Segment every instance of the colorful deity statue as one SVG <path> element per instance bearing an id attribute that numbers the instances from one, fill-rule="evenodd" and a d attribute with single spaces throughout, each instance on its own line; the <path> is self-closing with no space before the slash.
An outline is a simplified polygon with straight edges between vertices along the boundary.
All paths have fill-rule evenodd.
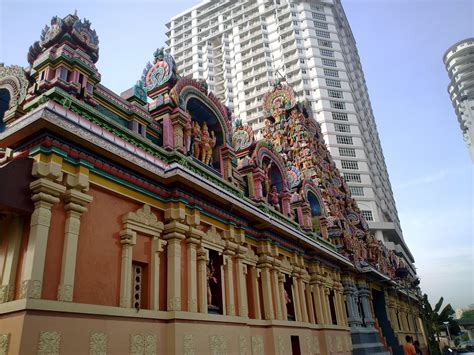
<path id="1" fill-rule="evenodd" d="M 215 271 L 212 261 L 208 261 L 207 266 L 207 271 L 206 275 L 207 279 L 207 297 L 208 305 L 212 305 L 212 300 L 211 281 L 216 284 L 219 282 L 215 276 L 214 277 Z"/>
<path id="2" fill-rule="evenodd" d="M 274 185 L 273 185 L 269 194 L 268 200 L 273 207 L 279 211 L 280 211 L 280 204 L 279 197 L 279 193 L 276 186 Z"/>
<path id="3" fill-rule="evenodd" d="M 271 177 L 270 172 L 273 161 L 269 161 L 271 162 L 265 163 L 263 164 L 262 168 L 264 172 L 264 178 L 265 176 L 264 182 L 265 186 L 264 196 L 265 196 L 270 193 L 271 181 Z"/>
<path id="4" fill-rule="evenodd" d="M 212 156 L 211 139 L 208 128 L 206 122 L 203 122 L 201 129 L 201 154 L 200 159 L 202 162 L 206 164 L 206 162 L 208 159 L 208 155 L 211 154 Z"/>
<path id="5" fill-rule="evenodd" d="M 197 121 L 194 121 L 192 132 L 192 149 L 194 158 L 199 159 L 200 155 L 201 147 L 201 129 Z"/>

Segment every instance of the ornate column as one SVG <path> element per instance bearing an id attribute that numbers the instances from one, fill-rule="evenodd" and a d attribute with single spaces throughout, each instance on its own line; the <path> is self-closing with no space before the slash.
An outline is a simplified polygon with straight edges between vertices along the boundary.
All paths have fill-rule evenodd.
<path id="1" fill-rule="evenodd" d="M 231 316 L 235 316 L 235 304 L 234 289 L 233 260 L 232 258 L 234 254 L 233 251 L 227 250 L 224 253 L 223 262 L 225 278 L 225 296 L 226 314 Z"/>
<path id="2" fill-rule="evenodd" d="M 248 317 L 247 287 L 246 282 L 247 266 L 243 263 L 244 257 L 247 251 L 247 247 L 239 246 L 236 257 L 237 267 L 237 286 L 236 284 L 238 299 L 238 304 L 239 316 L 244 317 Z"/>
<path id="3" fill-rule="evenodd" d="M 299 291 L 299 288 L 297 280 L 297 276 L 293 275 L 292 276 L 292 296 L 295 313 L 295 320 L 301 322 L 302 320 L 301 307 Z"/>
<path id="4" fill-rule="evenodd" d="M 14 300 L 15 285 L 19 254 L 23 231 L 23 218 L 17 215 L 13 215 L 10 220 L 7 233 L 8 243 L 5 259 L 3 272 L 0 289 L 0 303 L 8 302 Z"/>
<path id="5" fill-rule="evenodd" d="M 347 319 L 346 310 L 344 302 L 343 289 L 341 284 L 339 280 L 337 283 L 337 287 L 335 293 L 336 300 L 338 305 L 339 305 L 340 323 L 339 322 L 337 323 L 343 326 L 347 326 Z"/>
<path id="6" fill-rule="evenodd" d="M 276 319 L 280 320 L 284 319 L 286 320 L 287 319 L 283 318 L 283 313 L 282 311 L 284 299 L 281 298 L 281 294 L 279 284 L 279 272 L 275 265 L 272 271 L 271 270 L 272 276 L 272 284 L 274 288 L 275 302 L 275 308 Z"/>
<path id="7" fill-rule="evenodd" d="M 120 290 L 120 307 L 129 308 L 132 306 L 131 294 L 132 290 L 132 259 L 133 247 L 136 243 L 136 233 L 130 229 L 125 229 L 121 231 L 120 235 L 122 247 L 121 277 Z"/>
<path id="8" fill-rule="evenodd" d="M 188 229 L 188 226 L 176 220 L 172 220 L 164 226 L 164 233 L 163 237 L 167 242 L 167 311 L 181 311 L 181 241 L 185 239 L 185 234 Z"/>
<path id="9" fill-rule="evenodd" d="M 226 143 L 221 149 L 221 155 L 223 163 L 223 165 L 221 171 L 223 176 L 225 180 L 229 181 L 233 181 L 232 166 L 232 161 L 234 161 L 236 157 L 232 147 L 229 147 Z"/>
<path id="10" fill-rule="evenodd" d="M 309 316 L 309 322 L 313 324 L 317 323 L 316 322 L 315 319 L 314 310 L 314 306 L 312 300 L 312 291 L 311 293 L 312 286 L 306 283 L 305 286 L 305 293 L 307 305 Z"/>
<path id="11" fill-rule="evenodd" d="M 257 267 L 253 266 L 252 265 L 251 270 L 252 291 L 253 302 L 255 309 L 255 319 L 261 319 L 261 308 L 258 281 L 260 271 Z"/>
<path id="12" fill-rule="evenodd" d="M 316 322 L 319 324 L 325 324 L 324 312 L 323 305 L 323 300 L 320 294 L 320 284 L 318 272 L 318 268 L 314 266 L 310 266 L 310 271 L 311 279 L 310 283 L 313 288 L 313 300 L 315 309 L 316 317 Z"/>
<path id="13" fill-rule="evenodd" d="M 263 298 L 264 316 L 265 319 L 274 319 L 274 312 L 272 295 L 271 280 L 271 272 L 270 274 L 271 266 L 271 262 L 266 254 L 261 254 L 259 258 L 258 266 L 261 270 Z"/>
<path id="14" fill-rule="evenodd" d="M 41 178 L 30 183 L 30 188 L 33 193 L 32 199 L 34 203 L 35 207 L 31 217 L 30 230 L 22 275 L 20 298 L 40 298 L 41 296 L 43 275 L 48 238 L 51 219 L 51 210 L 53 205 L 59 202 L 59 196 L 66 190 L 65 186 L 61 185 L 46 178 Z"/>
<path id="15" fill-rule="evenodd" d="M 207 314 L 208 312 L 207 287 L 208 287 L 207 282 L 208 284 L 207 277 L 207 264 L 209 260 L 209 254 L 207 250 L 201 247 L 198 251 L 197 255 L 198 269 L 198 308 L 199 312 Z"/>
<path id="16" fill-rule="evenodd" d="M 342 282 L 344 289 L 344 294 L 346 298 L 348 313 L 348 322 L 349 326 L 354 327 L 359 327 L 362 325 L 362 321 L 359 312 L 355 298 L 357 295 L 356 287 L 350 279 L 343 279 Z"/>
<path id="17" fill-rule="evenodd" d="M 187 282 L 188 290 L 188 301 L 187 310 L 190 312 L 198 312 L 197 295 L 198 288 L 197 283 L 197 249 L 200 239 L 198 239 L 200 236 L 199 230 L 190 227 L 190 231 L 186 240 L 187 248 L 187 274 L 188 278 Z"/>
<path id="18" fill-rule="evenodd" d="M 73 298 L 76 262 L 77 248 L 80 226 L 80 216 L 87 211 L 86 205 L 92 201 L 92 196 L 86 194 L 75 189 L 69 189 L 64 196 L 66 215 L 65 232 L 65 236 L 62 260 L 61 273 L 58 291 L 58 300 L 71 302 Z"/>
<path id="19" fill-rule="evenodd" d="M 278 286 L 280 294 L 280 297 L 282 301 L 282 319 L 284 320 L 288 320 L 288 313 L 286 300 L 284 287 L 285 279 L 285 275 L 280 273 L 278 277 Z"/>
<path id="20" fill-rule="evenodd" d="M 307 309 L 306 300 L 303 282 L 301 276 L 297 278 L 298 287 L 299 291 L 298 292 L 299 294 L 299 298 L 301 306 L 301 321 L 306 322 L 308 322 L 308 313 Z"/>
<path id="21" fill-rule="evenodd" d="M 364 315 L 364 320 L 367 327 L 374 327 L 375 321 L 372 315 L 372 311 L 369 302 L 369 298 L 370 292 L 368 287 L 366 283 L 362 282 L 358 284 L 358 295 L 360 300 Z"/>
<path id="22" fill-rule="evenodd" d="M 150 308 L 153 310 L 159 310 L 159 296 L 160 284 L 159 280 L 160 270 L 160 254 L 164 251 L 163 246 L 166 245 L 166 242 L 162 240 L 157 236 L 152 238 L 151 257 L 151 274 L 150 297 L 151 301 Z"/>
<path id="23" fill-rule="evenodd" d="M 173 129 L 173 147 L 185 154 L 184 133 L 184 128 L 186 124 L 190 119 L 190 117 L 186 117 L 184 112 L 179 111 L 173 114 L 172 114 L 170 119 Z"/>
<path id="24" fill-rule="evenodd" d="M 291 193 L 287 190 L 285 190 L 281 192 L 282 209 L 282 213 L 287 216 L 289 216 L 291 211 L 290 204 L 291 197 Z"/>
<path id="25" fill-rule="evenodd" d="M 255 169 L 253 172 L 254 185 L 255 189 L 255 194 L 254 196 L 255 200 L 261 200 L 265 197 L 263 197 L 263 192 L 262 183 L 265 179 L 266 178 L 262 170 L 260 169 Z"/>

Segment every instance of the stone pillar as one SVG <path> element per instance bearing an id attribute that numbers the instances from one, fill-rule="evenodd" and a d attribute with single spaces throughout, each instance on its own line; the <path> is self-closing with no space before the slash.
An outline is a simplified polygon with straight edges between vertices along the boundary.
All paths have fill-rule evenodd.
<path id="1" fill-rule="evenodd" d="M 232 256 L 234 253 L 227 250 L 224 255 L 224 263 L 225 285 L 225 296 L 226 314 L 231 316 L 235 316 L 235 307 L 234 286 L 233 263 Z"/>
<path id="2" fill-rule="evenodd" d="M 184 133 L 184 128 L 186 124 L 190 118 L 186 117 L 179 111 L 171 116 L 171 122 L 173 129 L 173 147 L 185 154 Z"/>
<path id="3" fill-rule="evenodd" d="M 361 319 L 355 298 L 357 297 L 357 293 L 356 288 L 352 281 L 348 279 L 342 281 L 344 289 L 344 294 L 346 298 L 348 313 L 348 325 L 351 327 L 360 327 L 362 324 L 362 319 Z"/>
<path id="4" fill-rule="evenodd" d="M 150 296 L 151 301 L 150 308 L 153 310 L 159 310 L 159 299 L 160 281 L 159 283 L 160 275 L 160 255 L 163 251 L 163 246 L 166 245 L 166 241 L 160 240 L 158 236 L 154 236 L 152 241 L 151 256 L 151 273 Z"/>
<path id="5" fill-rule="evenodd" d="M 308 322 L 308 314 L 306 300 L 305 294 L 304 287 L 301 277 L 298 277 L 297 281 L 298 285 L 298 288 L 299 298 L 301 306 L 301 321 L 304 322 Z"/>
<path id="6" fill-rule="evenodd" d="M 316 316 L 316 320 L 318 324 L 325 324 L 324 314 L 322 302 L 319 291 L 319 285 L 315 283 L 315 281 L 314 280 L 312 284 L 313 286 L 313 299 L 315 310 Z"/>
<path id="7" fill-rule="evenodd" d="M 199 241 L 199 239 L 193 237 L 189 237 L 186 239 L 187 247 L 187 258 L 188 262 L 187 267 L 188 284 L 187 282 L 188 290 L 188 306 L 187 310 L 190 312 L 198 312 L 197 295 L 198 288 L 197 283 L 197 248 Z"/>
<path id="8" fill-rule="evenodd" d="M 24 221 L 22 217 L 16 215 L 11 218 L 7 234 L 8 241 L 8 245 L 6 253 L 3 272 L 0 289 L 0 303 L 8 302 L 14 300 L 15 285 L 19 254 L 23 231 L 23 223 Z"/>
<path id="9" fill-rule="evenodd" d="M 375 321 L 373 317 L 371 308 L 369 302 L 369 298 L 370 292 L 366 283 L 359 283 L 358 286 L 358 294 L 364 314 L 364 321 L 367 327 L 371 327 L 370 328 L 374 327 Z"/>
<path id="10" fill-rule="evenodd" d="M 285 275 L 283 274 L 279 274 L 278 280 L 278 284 L 280 295 L 282 306 L 282 318 L 283 320 L 287 320 L 288 318 L 287 301 L 286 300 L 284 286 L 285 279 Z"/>
<path id="11" fill-rule="evenodd" d="M 199 312 L 207 314 L 208 312 L 207 287 L 208 287 L 207 274 L 207 263 L 209 259 L 208 251 L 204 248 L 200 248 L 197 255 L 198 267 L 198 303 L 199 301 L 198 308 Z"/>
<path id="12" fill-rule="evenodd" d="M 263 313 L 265 319 L 275 319 L 273 307 L 272 287 L 271 282 L 272 282 L 270 272 L 271 266 L 266 255 L 262 254 L 259 261 L 258 266 L 261 271 L 262 282 L 263 302 Z"/>
<path id="13" fill-rule="evenodd" d="M 59 202 L 59 196 L 65 191 L 65 187 L 46 178 L 41 178 L 34 181 L 29 185 L 33 193 L 32 199 L 34 203 L 35 207 L 34 211 L 31 216 L 30 229 L 27 248 L 25 255 L 21 286 L 20 298 L 40 298 L 41 296 L 45 259 L 50 225 L 51 221 L 51 210 L 53 205 Z"/>
<path id="14" fill-rule="evenodd" d="M 125 229 L 120 233 L 122 248 L 121 276 L 120 291 L 120 307 L 131 308 L 132 304 L 131 296 L 132 288 L 132 267 L 133 247 L 136 243 L 136 232 L 129 229 Z"/>
<path id="15" fill-rule="evenodd" d="M 293 295 L 292 295 L 296 321 L 302 322 L 301 304 L 300 301 L 300 296 L 299 292 L 300 290 L 298 285 L 297 278 L 296 276 L 292 276 L 292 289 Z"/>
<path id="16" fill-rule="evenodd" d="M 340 323 L 337 323 L 343 326 L 347 326 L 347 318 L 345 305 L 344 301 L 344 297 L 342 293 L 342 286 L 339 284 L 335 292 L 337 302 L 339 306 L 340 316 Z"/>
<path id="17" fill-rule="evenodd" d="M 247 266 L 243 263 L 244 257 L 244 253 L 239 252 L 237 255 L 237 286 L 236 284 L 238 299 L 238 308 L 239 312 L 238 315 L 242 317 L 248 317 L 247 287 L 246 282 Z"/>
<path id="18" fill-rule="evenodd" d="M 69 189 L 64 196 L 66 214 L 67 216 L 65 226 L 65 236 L 62 260 L 61 273 L 58 291 L 58 300 L 71 302 L 73 298 L 75 275 L 77 249 L 80 227 L 80 216 L 87 211 L 86 205 L 92 201 L 92 196 L 83 193 L 74 189 Z"/>
<path id="19" fill-rule="evenodd" d="M 261 310 L 259 285 L 258 281 L 259 275 L 260 270 L 256 267 L 252 266 L 251 271 L 251 277 L 253 293 L 252 298 L 253 296 L 253 302 L 255 309 L 255 319 L 261 319 Z"/>
<path id="20" fill-rule="evenodd" d="M 223 165 L 221 168 L 221 172 L 223 176 L 226 181 L 231 181 L 233 180 L 232 167 L 232 161 L 234 161 L 236 157 L 234 152 L 232 148 L 225 144 L 221 149 L 221 154 Z"/>
<path id="21" fill-rule="evenodd" d="M 181 241 L 185 238 L 185 234 L 188 229 L 188 226 L 175 220 L 165 224 L 163 237 L 167 242 L 167 311 L 181 311 Z"/>
<path id="22" fill-rule="evenodd" d="M 281 299 L 281 294 L 279 284 L 279 271 L 275 268 L 271 271 L 272 275 L 272 284 L 274 288 L 275 307 L 275 311 L 276 319 L 280 320 L 284 319 L 282 310 L 284 302 L 282 298 Z"/>
<path id="23" fill-rule="evenodd" d="M 309 316 L 309 322 L 313 324 L 316 324 L 314 312 L 314 307 L 312 299 L 312 291 L 311 293 L 312 286 L 308 285 L 310 284 L 305 284 L 305 292 L 306 300 Z"/>

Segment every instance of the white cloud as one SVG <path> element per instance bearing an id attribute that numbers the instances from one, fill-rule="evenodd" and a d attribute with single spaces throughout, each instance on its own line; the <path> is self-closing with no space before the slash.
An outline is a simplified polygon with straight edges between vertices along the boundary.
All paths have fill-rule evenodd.
<path id="1" fill-rule="evenodd" d="M 398 185 L 397 188 L 400 189 L 405 189 L 420 185 L 429 184 L 440 181 L 444 179 L 450 175 L 453 174 L 453 171 L 443 170 L 427 175 L 415 178 L 407 181 Z"/>

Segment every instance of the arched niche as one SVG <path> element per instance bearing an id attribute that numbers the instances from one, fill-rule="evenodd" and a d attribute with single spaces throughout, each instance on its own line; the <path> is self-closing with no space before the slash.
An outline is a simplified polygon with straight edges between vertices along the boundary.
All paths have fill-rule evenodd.
<path id="1" fill-rule="evenodd" d="M 309 206 L 311 222 L 312 227 L 314 231 L 321 232 L 321 217 L 326 217 L 327 213 L 325 209 L 322 197 L 319 190 L 311 183 L 305 183 L 303 187 L 305 199 Z"/>
<path id="2" fill-rule="evenodd" d="M 278 192 L 280 193 L 288 191 L 288 181 L 285 166 L 283 160 L 276 154 L 268 146 L 258 143 L 253 155 L 258 167 L 263 170 L 264 176 L 264 183 L 262 187 L 263 196 L 266 197 L 272 186 L 276 186 Z"/>

